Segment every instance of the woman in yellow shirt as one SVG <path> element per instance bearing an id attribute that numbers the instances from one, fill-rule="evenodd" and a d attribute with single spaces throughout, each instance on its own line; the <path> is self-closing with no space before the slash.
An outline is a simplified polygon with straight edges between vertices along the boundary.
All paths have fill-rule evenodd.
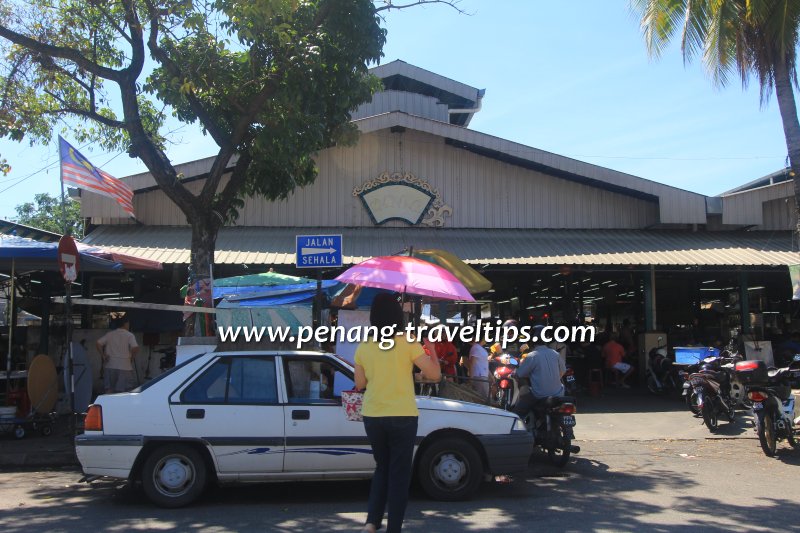
<path id="1" fill-rule="evenodd" d="M 358 389 L 365 389 L 362 410 L 365 429 L 371 445 L 376 465 L 370 491 L 367 520 L 363 532 L 373 533 L 380 527 L 388 502 L 388 518 L 387 533 L 393 533 L 401 531 L 408 498 L 408 493 L 412 471 L 412 461 L 418 422 L 418 412 L 415 400 L 413 373 L 414 364 L 420 368 L 425 378 L 438 381 L 441 377 L 439 362 L 427 356 L 419 343 L 409 342 L 404 335 L 396 335 L 392 348 L 382 349 L 376 339 L 360 343 L 355 354 L 355 384 Z M 375 297 L 370 312 L 371 325 L 377 327 L 381 335 L 391 327 L 398 333 L 403 333 L 404 322 L 402 309 L 396 298 L 383 292 Z"/>

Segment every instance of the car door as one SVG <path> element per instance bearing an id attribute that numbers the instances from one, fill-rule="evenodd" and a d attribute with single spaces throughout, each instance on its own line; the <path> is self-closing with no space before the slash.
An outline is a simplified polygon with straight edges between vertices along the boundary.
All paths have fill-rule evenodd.
<path id="1" fill-rule="evenodd" d="M 241 478 L 256 477 L 262 474 L 282 471 L 284 450 L 284 411 L 279 402 L 276 362 L 274 356 L 220 356 L 183 386 L 173 393 L 170 399 L 170 408 L 179 433 L 181 437 L 201 439 L 207 443 L 212 450 L 220 473 L 224 475 L 237 475 Z"/>
<path id="2" fill-rule="evenodd" d="M 341 402 L 341 391 L 352 389 L 354 385 L 352 373 L 332 358 L 323 356 L 284 355 L 282 359 L 287 398 L 284 415 L 286 440 L 286 452 L 284 462 L 284 472 L 303 472 L 324 471 L 334 473 L 372 471 L 375 465 L 370 446 L 362 422 L 347 421 Z"/>

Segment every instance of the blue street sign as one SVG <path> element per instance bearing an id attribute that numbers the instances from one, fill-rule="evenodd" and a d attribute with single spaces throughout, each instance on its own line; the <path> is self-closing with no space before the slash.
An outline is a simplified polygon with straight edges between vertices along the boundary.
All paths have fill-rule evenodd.
<path id="1" fill-rule="evenodd" d="M 342 267 L 342 235 L 296 235 L 296 264 L 297 268 L 311 268 Z"/>

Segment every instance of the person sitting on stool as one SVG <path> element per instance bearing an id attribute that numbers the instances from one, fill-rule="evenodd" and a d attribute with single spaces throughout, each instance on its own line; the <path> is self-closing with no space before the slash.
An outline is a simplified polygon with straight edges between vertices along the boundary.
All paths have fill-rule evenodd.
<path id="1" fill-rule="evenodd" d="M 614 375 L 615 381 L 615 385 L 622 388 L 628 389 L 631 387 L 624 382 L 634 371 L 632 365 L 624 362 L 623 359 L 626 353 L 625 349 L 617 340 L 617 336 L 615 333 L 604 346 L 602 351 L 602 355 L 605 362 L 606 368 L 610 370 Z"/>

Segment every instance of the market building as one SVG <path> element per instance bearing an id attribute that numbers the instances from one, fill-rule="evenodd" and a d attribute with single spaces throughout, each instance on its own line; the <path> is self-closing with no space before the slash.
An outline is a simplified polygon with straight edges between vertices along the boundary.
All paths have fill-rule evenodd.
<path id="1" fill-rule="evenodd" d="M 319 176 L 313 185 L 297 190 L 285 201 L 269 202 L 259 198 L 247 198 L 236 225 L 222 228 L 217 239 L 215 277 L 269 270 L 295 273 L 295 235 L 342 235 L 345 266 L 373 256 L 394 254 L 411 247 L 447 249 L 479 270 L 495 284 L 491 292 L 478 297 L 493 302 L 492 314 L 536 321 L 568 322 L 583 316 L 615 329 L 626 317 L 641 330 L 668 332 L 671 345 L 693 341 L 707 344 L 743 332 L 760 339 L 780 338 L 799 326 L 787 267 L 800 261 L 791 230 L 795 227 L 792 184 L 787 175 L 780 172 L 713 198 L 533 148 L 470 129 L 470 120 L 482 108 L 485 92 L 398 60 L 372 69 L 386 88 L 352 115 L 362 135 L 355 146 L 329 148 L 318 154 Z M 81 191 L 82 212 L 88 223 L 86 242 L 164 263 L 161 283 L 169 285 L 176 301 L 187 272 L 191 231 L 184 217 L 146 173 L 123 178 L 135 191 L 135 223 L 112 200 Z M 199 191 L 213 160 L 209 157 L 177 167 L 191 191 Z"/>

